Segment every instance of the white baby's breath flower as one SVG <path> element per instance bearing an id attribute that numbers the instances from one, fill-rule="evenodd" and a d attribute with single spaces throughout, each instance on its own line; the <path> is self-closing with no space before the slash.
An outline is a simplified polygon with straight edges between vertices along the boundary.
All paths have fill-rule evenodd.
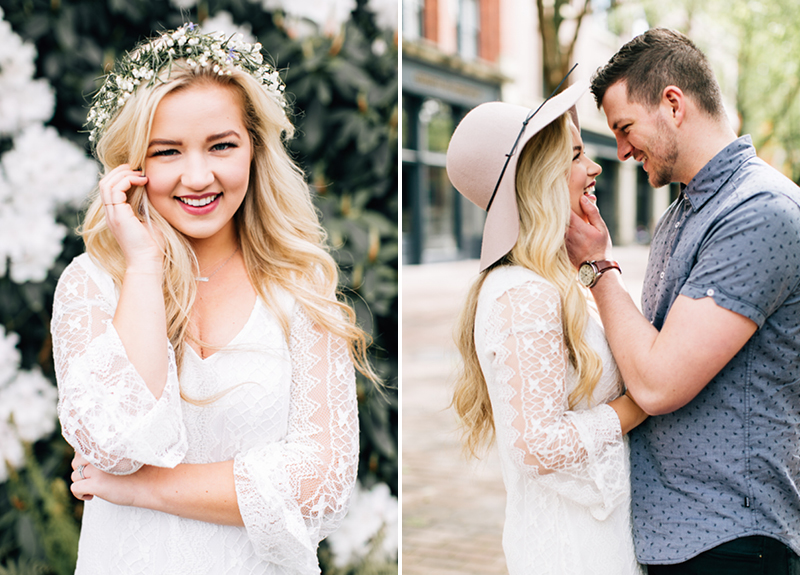
<path id="1" fill-rule="evenodd" d="M 263 88 L 273 101 L 285 108 L 284 87 L 278 76 L 276 81 L 265 81 L 264 76 L 275 71 L 272 66 L 263 64 L 263 57 L 260 51 L 260 44 L 245 42 L 245 33 L 250 38 L 249 28 L 229 34 L 219 31 L 209 34 L 203 33 L 193 24 L 189 23 L 171 33 L 166 33 L 155 39 L 140 45 L 130 54 L 123 57 L 116 70 L 108 75 L 102 87 L 95 96 L 93 105 L 87 118 L 87 123 L 90 127 L 90 141 L 96 143 L 108 123 L 127 102 L 142 81 L 153 82 L 155 77 L 171 67 L 173 60 L 185 58 L 189 68 L 210 68 L 214 73 L 231 75 L 231 65 L 250 74 L 261 82 Z M 206 25 L 233 26 L 232 17 L 224 11 L 216 15 L 217 23 L 207 19 Z"/>

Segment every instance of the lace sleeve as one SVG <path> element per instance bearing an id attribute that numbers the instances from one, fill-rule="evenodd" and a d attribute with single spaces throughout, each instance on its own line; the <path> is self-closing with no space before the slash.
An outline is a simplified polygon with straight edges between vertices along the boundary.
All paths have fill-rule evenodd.
<path id="1" fill-rule="evenodd" d="M 59 394 L 58 413 L 65 439 L 99 469 L 116 474 L 132 474 L 144 464 L 174 468 L 183 458 L 187 449 L 186 433 L 182 421 L 179 387 L 174 356 L 170 347 L 168 381 L 160 399 L 156 400 L 127 357 L 122 343 L 112 323 L 116 303 L 105 294 L 83 266 L 74 261 L 62 275 L 56 288 L 52 323 L 53 351 Z"/>
<path id="2" fill-rule="evenodd" d="M 269 561 L 304 572 L 319 572 L 316 551 L 318 542 L 334 530 L 346 513 L 358 466 L 358 421 L 353 367 L 344 341 L 330 333 L 322 331 L 297 305 L 293 314 L 290 343 L 292 378 L 288 433 L 282 442 L 263 445 L 236 456 L 234 471 L 239 508 L 250 538 L 260 556 Z"/>
<path id="3" fill-rule="evenodd" d="M 592 509 L 594 516 L 602 518 L 621 502 L 626 492 L 625 454 L 618 417 L 612 408 L 604 404 L 582 411 L 570 411 L 568 405 L 567 379 L 569 375 L 568 355 L 563 334 L 560 297 L 553 286 L 536 281 L 506 291 L 495 301 L 496 335 L 495 361 L 505 383 L 501 409 L 496 409 L 495 420 L 499 438 L 505 438 L 510 447 L 511 457 L 522 473 L 557 491 L 563 496 Z"/>

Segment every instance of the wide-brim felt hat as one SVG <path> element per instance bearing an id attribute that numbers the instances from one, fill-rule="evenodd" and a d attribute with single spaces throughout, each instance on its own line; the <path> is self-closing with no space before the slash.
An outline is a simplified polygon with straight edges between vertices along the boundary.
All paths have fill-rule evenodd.
<path id="1" fill-rule="evenodd" d="M 587 81 L 579 81 L 546 101 L 530 119 L 522 134 L 520 132 L 526 119 L 533 113 L 533 109 L 501 102 L 484 103 L 471 110 L 461 121 L 454 132 L 449 144 L 446 159 L 446 170 L 452 184 L 460 193 L 480 208 L 488 211 L 484 227 L 480 261 L 481 272 L 507 254 L 516 244 L 519 234 L 519 218 L 515 189 L 516 171 L 518 159 L 527 141 L 546 126 L 569 111 L 574 123 L 579 128 L 575 103 L 590 88 Z M 514 153 L 508 157 L 513 147 Z"/>

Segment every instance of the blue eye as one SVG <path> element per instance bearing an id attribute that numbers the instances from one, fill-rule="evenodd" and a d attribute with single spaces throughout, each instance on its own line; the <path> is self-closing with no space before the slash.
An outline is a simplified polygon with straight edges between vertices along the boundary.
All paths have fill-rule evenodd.
<path id="1" fill-rule="evenodd" d="M 231 148 L 235 148 L 238 146 L 237 145 L 231 142 L 222 142 L 224 143 L 215 144 L 212 148 L 212 150 L 223 151 Z"/>
<path id="2" fill-rule="evenodd" d="M 178 153 L 178 151 L 174 149 L 168 149 L 164 150 L 158 150 L 154 152 L 153 152 L 152 156 L 154 157 L 159 156 L 170 156 L 174 155 Z"/>

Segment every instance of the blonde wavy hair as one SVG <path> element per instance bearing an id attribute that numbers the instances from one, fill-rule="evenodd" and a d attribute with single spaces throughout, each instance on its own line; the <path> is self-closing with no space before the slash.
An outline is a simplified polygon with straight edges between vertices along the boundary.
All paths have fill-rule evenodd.
<path id="1" fill-rule="evenodd" d="M 284 142 L 292 137 L 294 130 L 283 109 L 264 92 L 259 83 L 246 72 L 235 69 L 231 75 L 218 75 L 200 66 L 192 68 L 178 60 L 150 86 L 142 84 L 107 127 L 97 143 L 95 154 L 107 173 L 125 162 L 136 168 L 143 168 L 156 107 L 167 94 L 205 83 L 215 83 L 236 91 L 243 105 L 243 116 L 253 148 L 248 189 L 242 205 L 234 216 L 240 246 L 251 285 L 279 321 L 288 342 L 291 319 L 288 312 L 275 304 L 278 290 L 289 292 L 318 326 L 344 339 L 357 369 L 374 382 L 378 379 L 367 359 L 368 335 L 358 327 L 353 309 L 337 299 L 338 267 L 325 247 L 326 234 L 321 225 L 302 171 L 291 159 Z M 128 194 L 129 204 L 145 223 L 160 231 L 165 238 L 163 291 L 166 307 L 168 337 L 174 348 L 179 367 L 182 363 L 189 335 L 190 313 L 197 293 L 196 280 L 197 260 L 188 239 L 170 225 L 150 204 L 144 187 L 136 187 Z M 119 287 L 127 266 L 120 247 L 107 225 L 104 208 L 96 188 L 80 231 L 88 253 L 109 272 Z"/>
<path id="2" fill-rule="evenodd" d="M 569 259 L 565 243 L 565 231 L 568 226 L 571 208 L 568 181 L 572 156 L 572 140 L 569 115 L 565 114 L 551 123 L 530 139 L 522 151 L 517 167 L 516 180 L 517 203 L 520 220 L 520 233 L 516 244 L 509 254 L 499 262 L 481 273 L 470 289 L 456 325 L 455 340 L 462 359 L 462 366 L 457 378 L 452 404 L 456 411 L 463 431 L 462 441 L 465 452 L 475 457 L 494 440 L 494 425 L 492 408 L 484 375 L 479 364 L 474 337 L 475 318 L 480 291 L 486 278 L 496 266 L 518 265 L 534 271 L 555 286 L 561 298 L 563 331 L 570 362 L 577 372 L 579 383 L 568 399 L 571 409 L 582 399 L 590 397 L 602 373 L 602 364 L 599 356 L 588 344 L 583 337 L 589 313 L 584 289 L 576 282 L 576 272 Z"/>

